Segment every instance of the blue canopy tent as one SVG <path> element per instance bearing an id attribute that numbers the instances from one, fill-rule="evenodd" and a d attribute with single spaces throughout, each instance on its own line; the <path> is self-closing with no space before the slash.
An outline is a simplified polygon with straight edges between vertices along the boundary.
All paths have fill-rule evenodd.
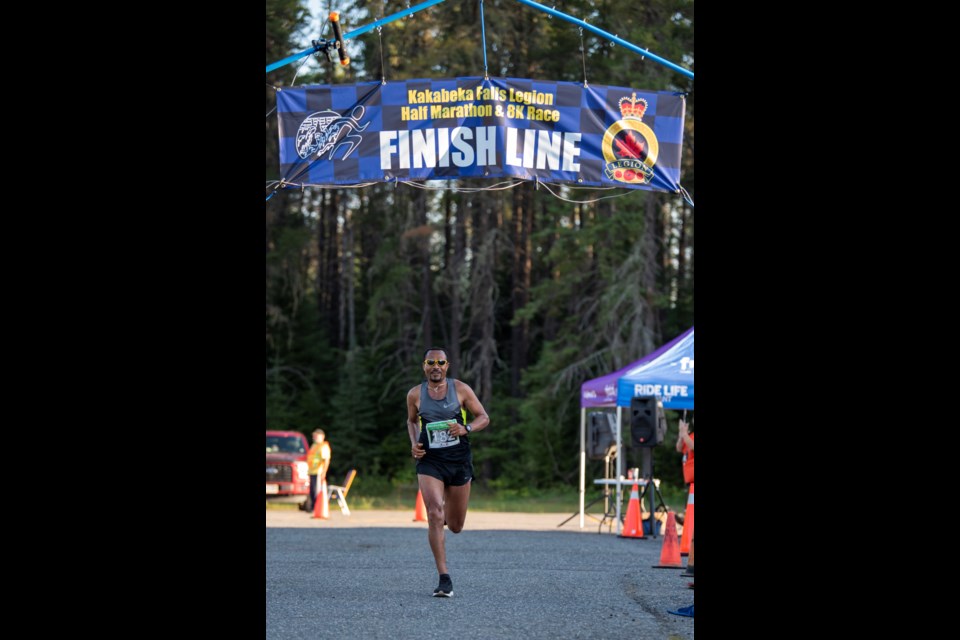
<path id="1" fill-rule="evenodd" d="M 658 396 L 666 409 L 694 409 L 694 330 L 692 326 L 673 346 L 654 359 L 625 372 L 617 381 L 617 407 L 629 407 L 634 396 Z"/>
<path id="2" fill-rule="evenodd" d="M 672 348 L 679 342 L 692 333 L 693 327 L 652 352 L 616 371 L 597 378 L 586 381 L 581 386 L 581 408 L 607 407 L 614 408 L 617 403 L 617 384 L 620 378 L 657 358 Z"/>
<path id="3" fill-rule="evenodd" d="M 587 407 L 610 406 L 610 388 L 615 381 L 617 415 L 616 426 L 616 458 L 621 461 L 622 407 L 630 407 L 632 398 L 636 396 L 656 396 L 666 409 L 694 409 L 694 327 L 691 328 L 651 354 L 626 367 L 611 374 L 583 383 L 581 390 L 581 467 L 580 490 L 580 528 L 584 526 L 585 460 L 585 412 Z M 616 510 L 617 532 L 620 533 L 620 510 L 622 486 L 618 481 L 616 485 Z M 609 389 L 602 400 L 596 390 L 605 387 Z"/>

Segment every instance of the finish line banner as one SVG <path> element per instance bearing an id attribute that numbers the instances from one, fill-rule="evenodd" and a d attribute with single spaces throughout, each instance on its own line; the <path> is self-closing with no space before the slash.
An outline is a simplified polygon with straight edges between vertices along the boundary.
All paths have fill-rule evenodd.
<path id="1" fill-rule="evenodd" d="M 512 178 L 581 185 L 678 191 L 685 104 L 683 94 L 608 86 L 509 78 L 468 77 L 451 79 L 420 79 L 384 84 L 373 82 L 348 85 L 320 85 L 281 89 L 277 93 L 281 172 L 287 185 L 336 185 L 379 181 L 478 178 Z"/>

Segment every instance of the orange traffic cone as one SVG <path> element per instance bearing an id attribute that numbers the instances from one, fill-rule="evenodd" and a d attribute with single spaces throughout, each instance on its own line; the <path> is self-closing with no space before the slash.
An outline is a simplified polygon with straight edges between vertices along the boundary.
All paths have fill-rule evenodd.
<path id="1" fill-rule="evenodd" d="M 324 478 L 319 483 L 319 491 L 315 499 L 315 506 L 312 518 L 317 519 L 330 519 L 329 508 L 329 494 L 327 484 Z"/>
<path id="2" fill-rule="evenodd" d="M 640 512 L 640 506 L 638 484 L 634 482 L 629 501 L 623 532 L 617 537 L 628 538 L 644 538 Z"/>
<path id="3" fill-rule="evenodd" d="M 427 517 L 425 507 L 421 491 L 419 489 L 416 500 L 414 522 L 427 522 Z"/>
<path id="4" fill-rule="evenodd" d="M 324 477 L 322 484 L 322 516 L 325 520 L 330 518 L 329 503 L 329 487 Z"/>
<path id="5" fill-rule="evenodd" d="M 659 564 L 652 567 L 654 568 L 674 568 L 683 569 L 680 553 L 677 533 L 676 532 L 676 521 L 674 512 L 670 511 L 667 515 L 666 531 L 664 535 L 664 541 L 662 547 Z"/>
<path id="6" fill-rule="evenodd" d="M 684 521 L 683 532 L 680 544 L 680 551 L 681 555 L 688 555 L 690 548 L 690 544 L 694 531 L 694 483 L 690 483 L 690 488 Z"/>

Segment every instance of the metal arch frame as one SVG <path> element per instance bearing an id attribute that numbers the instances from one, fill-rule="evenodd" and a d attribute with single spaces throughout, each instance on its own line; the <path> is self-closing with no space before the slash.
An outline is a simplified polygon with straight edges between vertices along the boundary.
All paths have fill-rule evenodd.
<path id="1" fill-rule="evenodd" d="M 652 53 L 582 20 L 568 15 L 553 8 L 547 7 L 531 0 L 516 0 L 520 3 L 577 25 L 582 28 L 622 46 L 629 50 L 646 57 L 658 63 L 689 78 L 694 80 L 694 73 Z M 394 21 L 445 1 L 446 0 L 427 0 L 422 3 L 406 9 L 371 23 L 342 36 L 344 41 L 358 36 L 377 27 Z M 325 41 L 318 41 L 317 45 L 265 66 L 268 73 L 321 50 Z"/>
<path id="2" fill-rule="evenodd" d="M 517 0 L 518 2 L 570 22 L 590 31 L 643 56 L 648 57 L 652 60 L 691 79 L 694 79 L 694 73 L 652 53 L 592 25 L 580 19 L 568 15 L 555 9 L 547 7 L 531 0 Z"/>
<path id="3" fill-rule="evenodd" d="M 342 36 L 344 41 L 354 38 L 375 28 L 445 1 L 446 0 L 429 0 L 410 8 L 406 9 L 347 33 Z M 266 73 L 270 72 L 295 61 L 310 54 L 320 51 L 322 47 L 315 46 L 295 54 L 266 66 Z"/>

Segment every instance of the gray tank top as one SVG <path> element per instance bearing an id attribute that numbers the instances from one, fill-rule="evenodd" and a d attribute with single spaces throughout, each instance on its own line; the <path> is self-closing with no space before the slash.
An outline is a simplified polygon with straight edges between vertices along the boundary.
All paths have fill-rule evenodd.
<path id="1" fill-rule="evenodd" d="M 447 395 L 442 400 L 434 400 L 428 393 L 428 382 L 424 381 L 421 386 L 419 414 L 421 430 L 419 439 L 427 451 L 425 458 L 446 462 L 463 462 L 469 459 L 470 452 L 468 436 L 449 437 L 449 427 L 441 424 L 431 424 L 453 420 L 461 425 L 465 424 L 462 410 L 457 396 L 455 380 L 447 378 Z"/>

